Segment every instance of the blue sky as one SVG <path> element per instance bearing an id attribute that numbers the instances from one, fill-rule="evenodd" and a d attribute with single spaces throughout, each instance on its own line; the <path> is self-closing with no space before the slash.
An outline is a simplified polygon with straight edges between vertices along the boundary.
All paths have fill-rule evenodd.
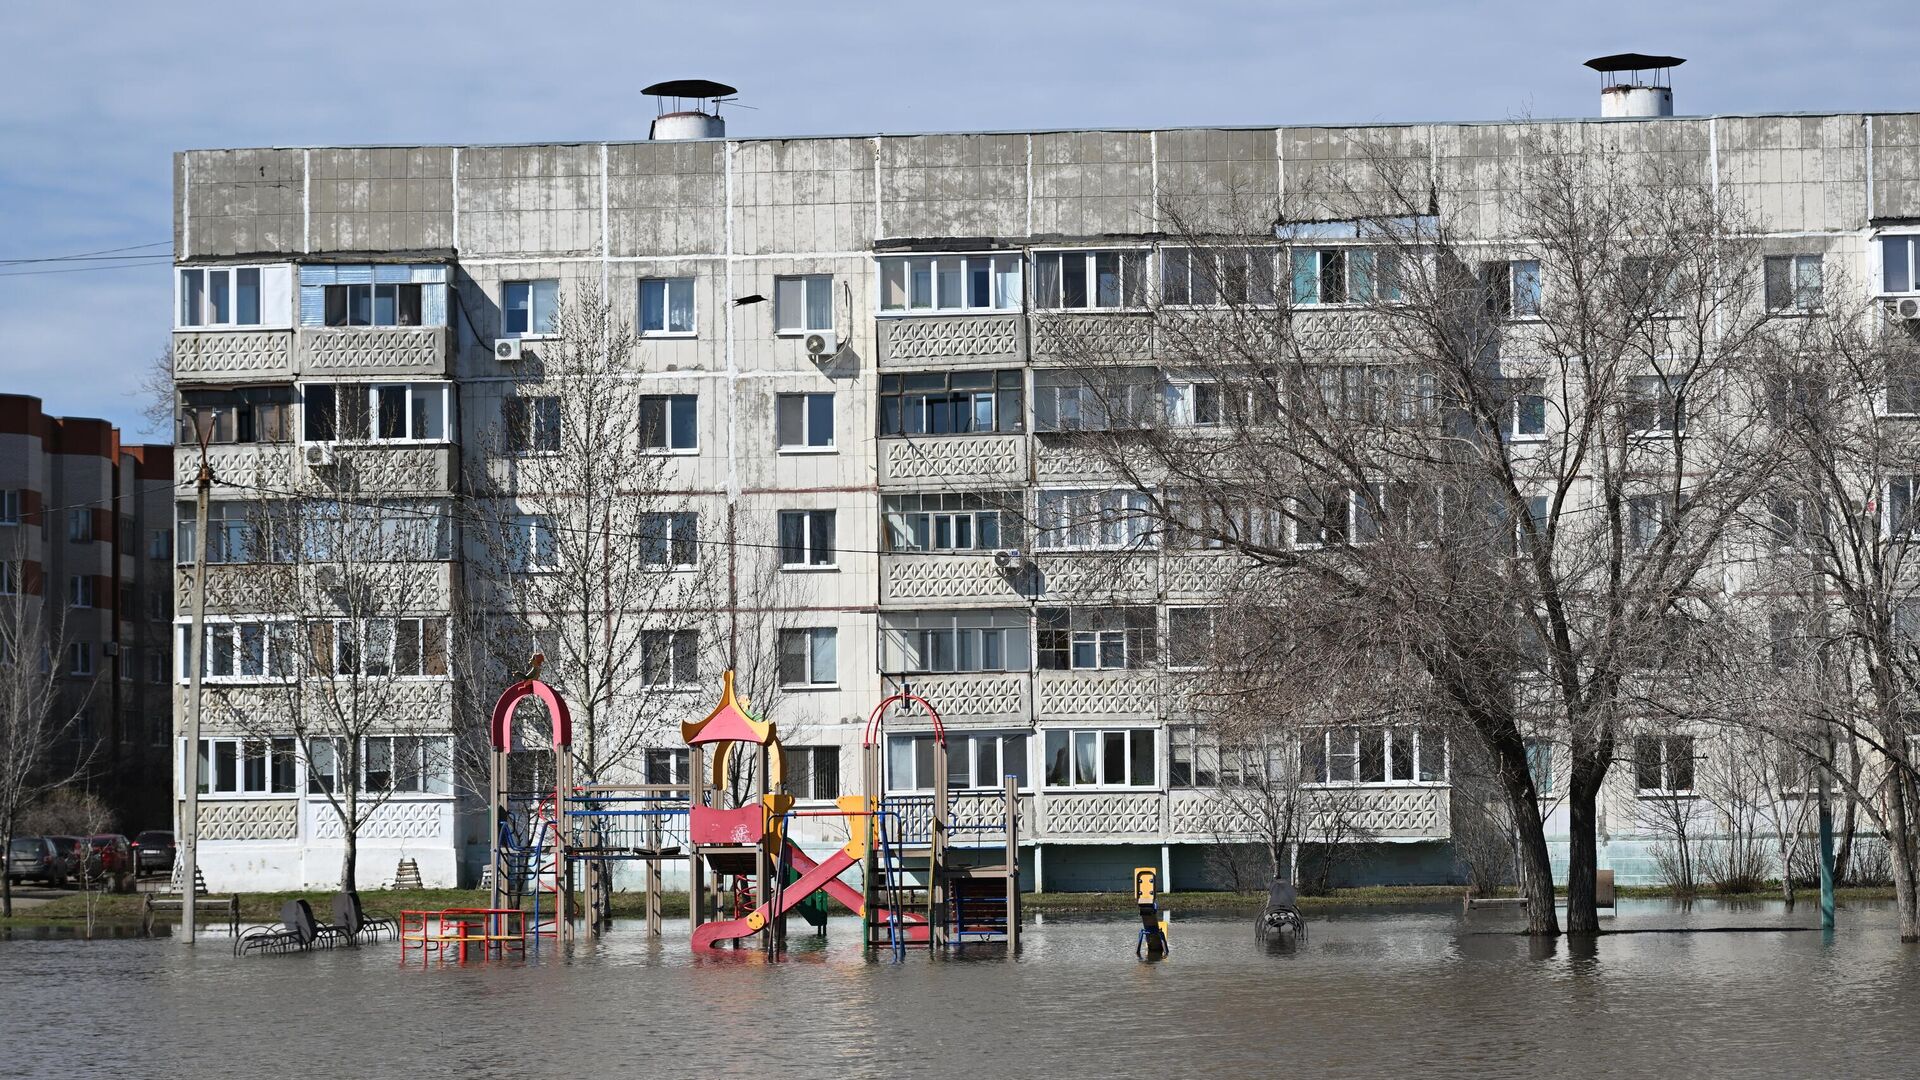
<path id="1" fill-rule="evenodd" d="M 1630 50 L 1688 56 L 1675 78 L 1678 112 L 1914 111 L 1912 5 L 1887 2 L 1613 0 L 1580 4 L 1376 0 L 1301 3 L 971 0 L 964 4 L 805 2 L 630 3 L 330 0 L 297 4 L 203 0 L 67 3 L 27 0 L 6 16 L 7 62 L 0 102 L 0 261 L 142 246 L 136 255 L 167 252 L 172 151 L 220 146 L 643 138 L 653 108 L 637 91 L 657 78 L 706 77 L 740 86 L 744 106 L 728 115 L 731 135 L 769 135 L 1052 127 L 1349 122 L 1589 115 L 1597 111 L 1597 76 L 1578 65 L 1591 55 Z M 171 291 L 164 258 L 110 270 L 93 263 L 0 265 L 0 391 L 40 395 L 51 412 L 109 417 L 139 437 L 138 375 L 167 342 Z"/>

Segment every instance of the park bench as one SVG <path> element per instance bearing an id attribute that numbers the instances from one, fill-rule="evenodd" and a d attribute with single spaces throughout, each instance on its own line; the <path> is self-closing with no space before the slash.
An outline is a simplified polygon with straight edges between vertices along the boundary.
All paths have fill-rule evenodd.
<path id="1" fill-rule="evenodd" d="M 142 933 L 150 935 L 155 921 L 162 912 L 183 912 L 188 899 L 180 884 L 177 864 L 168 891 L 146 894 L 143 905 Z M 196 870 L 192 900 L 196 914 L 204 910 L 223 912 L 231 934 L 237 935 L 239 931 L 239 899 L 237 895 L 217 896 L 209 895 L 203 874 Z"/>
<path id="2" fill-rule="evenodd" d="M 1617 901 L 1613 869 L 1600 869 L 1596 873 L 1595 890 L 1596 908 L 1608 908 L 1617 914 Z M 1478 907 L 1485 907 L 1509 905 L 1524 905 L 1528 900 L 1526 896 L 1508 897 L 1476 896 L 1474 888 L 1470 883 L 1466 888 L 1463 906 L 1463 911 L 1470 911 Z"/>

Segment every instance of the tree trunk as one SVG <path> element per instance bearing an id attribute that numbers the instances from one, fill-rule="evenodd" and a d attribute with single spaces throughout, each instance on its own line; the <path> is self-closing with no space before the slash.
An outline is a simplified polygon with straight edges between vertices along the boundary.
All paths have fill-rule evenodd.
<path id="1" fill-rule="evenodd" d="M 0 915 L 10 919 L 13 914 L 12 879 L 10 874 L 5 873 L 5 866 L 0 866 Z M 9 826 L 0 837 L 0 858 L 10 858 L 12 838 L 12 830 Z"/>
<path id="2" fill-rule="evenodd" d="M 1911 826 L 1904 781 L 1896 774 L 1887 778 L 1882 787 L 1888 830 L 1887 845 L 1895 888 L 1899 920 L 1900 941 L 1905 942 L 1920 942 L 1920 920 L 1916 920 L 1916 902 L 1911 840 Z"/>
<path id="3" fill-rule="evenodd" d="M 1517 844 L 1516 863 L 1527 900 L 1529 935 L 1552 937 L 1560 933 L 1555 906 L 1552 870 L 1534 784 L 1526 763 L 1525 747 L 1516 729 L 1508 726 L 1489 742 L 1497 774 L 1506 797 Z"/>
<path id="4" fill-rule="evenodd" d="M 1845 807 L 1839 832 L 1840 836 L 1833 867 L 1833 878 L 1836 884 L 1845 881 L 1848 875 L 1856 826 L 1857 803 L 1850 789 L 1845 797 Z"/>
<path id="5" fill-rule="evenodd" d="M 1596 899 L 1597 865 L 1597 796 L 1604 770 L 1596 766 L 1590 755 L 1583 755 L 1576 750 L 1568 796 L 1569 822 L 1568 904 L 1567 931 L 1576 934 L 1594 934 L 1599 932 Z"/>
<path id="6" fill-rule="evenodd" d="M 341 888 L 345 891 L 357 897 L 357 830 L 345 829 L 345 846 L 343 858 Z"/>

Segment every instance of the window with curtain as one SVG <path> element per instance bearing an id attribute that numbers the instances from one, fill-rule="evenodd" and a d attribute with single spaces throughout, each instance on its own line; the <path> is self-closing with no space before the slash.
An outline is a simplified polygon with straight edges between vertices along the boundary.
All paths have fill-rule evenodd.
<path id="1" fill-rule="evenodd" d="M 695 334 L 694 281 L 692 277 L 641 279 L 639 283 L 639 332 L 648 336 L 689 335 Z"/>

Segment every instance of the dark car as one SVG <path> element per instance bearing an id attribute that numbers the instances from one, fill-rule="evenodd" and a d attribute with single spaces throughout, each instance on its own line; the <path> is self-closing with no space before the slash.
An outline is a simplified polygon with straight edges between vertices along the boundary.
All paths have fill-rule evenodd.
<path id="1" fill-rule="evenodd" d="M 63 880 L 78 876 L 87 869 L 83 864 L 83 855 L 78 837 L 59 835 L 45 837 L 54 844 L 58 857 Z M 91 872 L 98 875 L 98 860 L 94 857 Z"/>
<path id="2" fill-rule="evenodd" d="M 168 872 L 175 866 L 176 844 L 174 834 L 168 830 L 148 830 L 139 833 L 132 843 L 134 863 L 137 873 L 144 874 Z"/>
<path id="3" fill-rule="evenodd" d="M 11 842 L 7 855 L 6 874 L 15 883 L 30 879 L 56 886 L 64 880 L 62 860 L 54 843 L 46 837 L 17 837 Z"/>

